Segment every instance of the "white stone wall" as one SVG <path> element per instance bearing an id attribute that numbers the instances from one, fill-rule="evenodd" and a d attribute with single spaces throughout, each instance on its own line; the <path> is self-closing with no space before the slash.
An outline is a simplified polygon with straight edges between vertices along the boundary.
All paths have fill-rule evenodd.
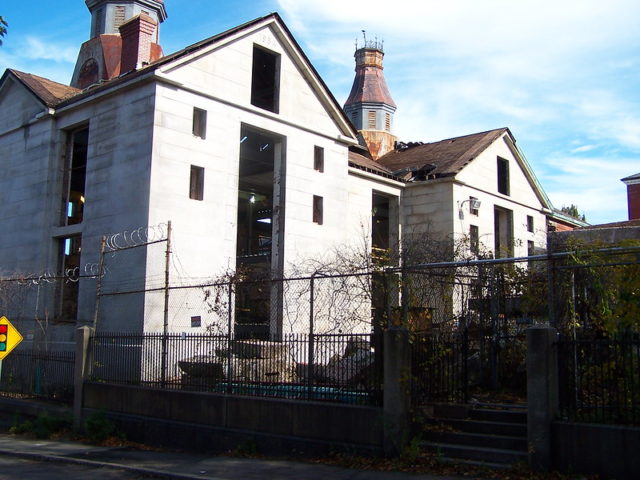
<path id="1" fill-rule="evenodd" d="M 471 224 L 479 226 L 480 240 L 488 251 L 494 251 L 494 207 L 501 207 L 513 211 L 514 256 L 527 256 L 527 241 L 533 241 L 537 249 L 546 249 L 546 229 L 545 216 L 542 212 L 543 206 L 535 191 L 513 152 L 504 137 L 495 142 L 462 170 L 455 178 L 461 183 L 456 183 L 454 189 L 453 203 L 456 207 L 454 214 L 454 231 L 456 238 L 467 235 Z M 498 192 L 497 183 L 497 156 L 509 161 L 510 195 L 504 195 Z M 469 202 L 463 203 L 464 220 L 459 220 L 458 206 L 471 196 L 478 198 L 482 203 L 477 216 L 471 215 L 469 211 Z M 534 232 L 527 232 L 527 215 L 534 218 Z"/>
<path id="2" fill-rule="evenodd" d="M 371 222 L 371 185 L 363 190 L 362 182 L 353 182 L 348 172 L 348 144 L 338 138 L 344 133 L 334 121 L 305 76 L 271 29 L 265 28 L 175 66 L 166 66 L 164 75 L 181 85 L 160 83 L 157 88 L 149 210 L 149 223 L 173 222 L 171 283 L 194 284 L 235 269 L 238 173 L 241 128 L 243 124 L 275 134 L 283 139 L 285 178 L 283 275 L 308 272 L 307 261 L 323 259 L 335 248 L 362 236 L 360 220 Z M 280 111 L 277 115 L 251 106 L 251 59 L 254 43 L 281 53 Z M 196 299 L 197 292 L 172 291 L 170 305 L 183 304 L 170 312 L 170 329 L 190 329 L 190 316 L 202 315 L 204 324 L 206 305 Z M 189 177 L 191 164 L 205 168 L 204 200 L 189 200 Z M 207 133 L 205 140 L 192 135 L 193 107 L 207 110 Z M 164 270 L 164 261 L 159 251 L 148 259 L 147 278 L 158 278 Z M 323 196 L 323 225 L 314 224 L 312 214 L 314 195 Z M 314 146 L 324 148 L 324 172 L 314 171 Z M 146 330 L 162 329 L 162 317 L 156 313 L 148 317 Z M 160 295 L 149 296 L 146 312 L 160 312 Z M 351 204 L 351 194 L 365 196 L 364 204 Z M 278 262 L 277 250 L 273 251 L 272 266 Z M 189 298 L 189 307 L 179 299 Z"/>

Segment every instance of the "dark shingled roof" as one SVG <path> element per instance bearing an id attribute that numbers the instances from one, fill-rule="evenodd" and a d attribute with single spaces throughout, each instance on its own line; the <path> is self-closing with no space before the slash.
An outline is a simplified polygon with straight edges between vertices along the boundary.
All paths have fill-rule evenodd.
<path id="1" fill-rule="evenodd" d="M 53 107 L 62 101 L 81 93 L 81 90 L 49 80 L 45 78 L 11 69 L 7 69 L 19 80 L 48 107 Z"/>
<path id="2" fill-rule="evenodd" d="M 359 153 L 353 151 L 349 151 L 348 157 L 349 165 L 367 171 L 389 177 L 392 177 L 392 172 L 372 159 L 365 156 Z M 402 181 L 398 177 L 397 180 Z"/>
<path id="3" fill-rule="evenodd" d="M 635 219 L 631 220 L 614 222 L 603 224 L 590 225 L 586 226 L 579 227 L 580 230 L 590 230 L 611 228 L 632 227 L 640 227 L 640 219 Z"/>
<path id="4" fill-rule="evenodd" d="M 404 149 L 400 147 L 378 159 L 378 163 L 393 172 L 398 172 L 403 169 L 412 168 L 420 168 L 428 164 L 436 167 L 429 170 L 429 176 L 441 177 L 452 176 L 456 174 L 506 132 L 510 134 L 508 127 L 444 140 L 437 142 L 414 145 Z"/>

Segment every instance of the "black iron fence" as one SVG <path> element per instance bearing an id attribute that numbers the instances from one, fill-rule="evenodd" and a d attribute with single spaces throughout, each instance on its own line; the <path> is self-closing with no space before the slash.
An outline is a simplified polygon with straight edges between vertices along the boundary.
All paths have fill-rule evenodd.
<path id="1" fill-rule="evenodd" d="M 559 383 L 560 387 L 560 409 L 561 417 L 573 421 L 640 425 L 640 339 L 626 340 L 610 340 L 602 339 L 578 340 L 563 338 L 558 344 Z"/>
<path id="2" fill-rule="evenodd" d="M 322 335 L 290 334 L 270 341 L 260 340 L 241 340 L 222 335 L 148 333 L 144 334 L 127 334 L 99 333 L 91 339 L 92 365 L 90 381 L 135 385 L 156 388 L 211 392 L 241 395 L 277 397 L 359 404 L 381 404 L 381 369 L 375 351 L 379 344 L 377 336 L 366 334 L 326 334 Z"/>
<path id="3" fill-rule="evenodd" d="M 23 350 L 13 352 L 2 361 L 2 373 L 0 381 L 1 390 L 6 393 L 29 397 L 36 397 L 59 401 L 67 403 L 73 401 L 74 381 L 74 369 L 75 355 L 74 351 L 35 352 Z"/>

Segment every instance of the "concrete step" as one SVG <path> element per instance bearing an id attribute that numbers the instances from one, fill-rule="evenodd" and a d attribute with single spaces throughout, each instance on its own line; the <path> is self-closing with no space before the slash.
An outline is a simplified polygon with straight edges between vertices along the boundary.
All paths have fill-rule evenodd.
<path id="1" fill-rule="evenodd" d="M 527 452 L 505 449 L 482 447 L 425 441 L 420 443 L 420 448 L 424 451 L 433 453 L 444 458 L 462 459 L 487 463 L 511 465 L 520 462 L 526 462 L 528 458 Z"/>
<path id="2" fill-rule="evenodd" d="M 527 424 L 527 414 L 526 410 L 522 411 L 506 410 L 500 410 L 480 408 L 469 410 L 469 419 L 491 421 L 506 423 Z"/>
<path id="3" fill-rule="evenodd" d="M 449 425 L 453 431 L 492 435 L 500 435 L 526 438 L 527 434 L 527 428 L 526 424 L 520 424 L 509 422 L 495 422 L 478 420 L 460 419 L 430 419 L 430 423 L 437 425 Z"/>
<path id="4" fill-rule="evenodd" d="M 431 442 L 471 446 L 493 448 L 526 452 L 527 450 L 527 439 L 521 436 L 492 435 L 475 433 L 440 431 L 427 431 L 422 434 L 425 441 Z"/>

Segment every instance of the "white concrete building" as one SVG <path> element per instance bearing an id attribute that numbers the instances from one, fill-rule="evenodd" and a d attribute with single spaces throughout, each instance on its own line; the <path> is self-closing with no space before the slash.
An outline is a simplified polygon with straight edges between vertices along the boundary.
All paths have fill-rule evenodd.
<path id="1" fill-rule="evenodd" d="M 90 278 L 100 261 L 101 237 L 116 234 L 117 246 L 126 247 L 145 242 L 139 228 L 172 222 L 171 257 L 168 270 L 172 285 L 191 284 L 229 272 L 245 271 L 275 279 L 304 271 L 305 264 L 348 245 L 394 248 L 404 234 L 419 234 L 429 227 L 446 236 L 469 235 L 500 255 L 522 255 L 545 246 L 547 218 L 553 210 L 508 129 L 502 129 L 419 146 L 397 144 L 391 130 L 395 107 L 388 94 L 367 99 L 367 82 L 358 85 L 366 94 L 351 93 L 347 117 L 277 14 L 255 20 L 163 57 L 159 44 L 159 23 L 167 17 L 162 0 L 87 0 L 92 16 L 92 38 L 82 46 L 71 87 L 29 74 L 7 69 L 0 81 L 0 172 L 0 274 L 5 277 L 64 275 L 70 268 Z M 112 292 L 135 291 L 139 294 L 102 299 L 99 328 L 112 331 L 179 331 L 207 327 L 207 302 L 189 306 L 189 297 L 176 289 L 165 312 L 162 291 L 140 292 L 162 287 L 165 279 L 165 242 L 107 255 L 107 272 L 100 286 Z M 69 340 L 74 326 L 94 323 L 97 279 L 81 278 L 75 281 L 41 282 L 10 315 L 25 322 L 34 318 L 69 325 L 62 336 Z M 306 330 L 308 324 L 295 316 L 296 306 L 283 305 L 282 291 L 275 287 L 265 294 L 267 310 L 256 307 L 255 292 L 235 292 L 232 316 L 237 333 L 267 334 Z M 355 58 L 371 71 L 381 70 L 382 52 L 378 45 L 364 45 Z M 24 323 L 27 335 L 36 329 Z M 255 324 L 245 332 L 242 323 Z M 370 312 L 361 307 L 365 321 Z"/>

